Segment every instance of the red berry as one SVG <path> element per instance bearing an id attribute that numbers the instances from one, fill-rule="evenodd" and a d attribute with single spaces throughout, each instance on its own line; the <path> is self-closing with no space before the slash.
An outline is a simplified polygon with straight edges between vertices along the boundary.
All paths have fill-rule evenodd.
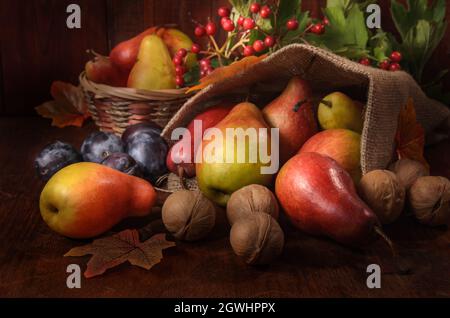
<path id="1" fill-rule="evenodd" d="M 275 43 L 275 39 L 271 36 L 267 36 L 264 41 L 265 46 L 268 47 L 272 47 Z"/>
<path id="2" fill-rule="evenodd" d="M 401 67 L 399 63 L 395 62 L 393 63 L 389 66 L 389 70 L 392 71 L 397 71 L 401 70 Z"/>
<path id="3" fill-rule="evenodd" d="M 179 87 L 185 86 L 183 85 L 185 84 L 183 76 L 176 76 L 176 85 Z"/>
<path id="4" fill-rule="evenodd" d="M 195 36 L 199 37 L 203 37 L 206 33 L 206 31 L 204 27 L 202 26 L 197 26 L 194 31 Z"/>
<path id="5" fill-rule="evenodd" d="M 227 18 L 225 19 L 228 19 L 222 22 L 222 27 L 225 31 L 230 32 L 234 31 L 235 27 L 233 21 L 231 19 Z"/>
<path id="6" fill-rule="evenodd" d="M 177 55 L 173 58 L 173 63 L 176 65 L 182 65 L 184 61 L 183 62 L 183 58 Z"/>
<path id="7" fill-rule="evenodd" d="M 253 47 L 249 45 L 247 46 L 245 46 L 243 54 L 245 55 L 243 56 L 250 56 L 254 55 L 255 51 Z"/>
<path id="8" fill-rule="evenodd" d="M 200 62 L 200 67 L 202 68 L 206 68 L 210 67 L 211 63 L 212 62 L 208 59 L 202 59 Z"/>
<path id="9" fill-rule="evenodd" d="M 269 6 L 266 5 L 262 7 L 260 11 L 260 16 L 265 19 L 269 18 L 272 12 Z"/>
<path id="10" fill-rule="evenodd" d="M 230 13 L 230 9 L 226 7 L 220 7 L 218 10 L 218 15 L 222 17 L 229 17 L 231 12 Z"/>
<path id="11" fill-rule="evenodd" d="M 175 68 L 176 74 L 177 75 L 181 76 L 182 75 L 186 73 L 186 71 L 185 67 L 181 65 L 177 65 Z"/>
<path id="12" fill-rule="evenodd" d="M 260 11 L 261 7 L 259 3 L 252 3 L 250 7 L 250 11 L 255 14 L 256 14 Z"/>
<path id="13" fill-rule="evenodd" d="M 390 58 L 392 61 L 398 63 L 402 61 L 402 57 L 403 58 L 401 53 L 397 51 L 395 51 L 391 53 Z"/>
<path id="14" fill-rule="evenodd" d="M 389 60 L 385 60 L 379 63 L 379 68 L 384 70 L 388 70 L 390 67 L 390 62 Z"/>
<path id="15" fill-rule="evenodd" d="M 187 55 L 187 50 L 183 48 L 181 48 L 181 50 L 180 48 L 176 54 L 178 56 L 182 58 L 186 57 Z"/>
<path id="16" fill-rule="evenodd" d="M 326 17 L 324 17 L 322 21 L 325 26 L 328 26 L 330 23 L 328 18 Z"/>
<path id="17" fill-rule="evenodd" d="M 208 22 L 205 28 L 206 30 L 206 34 L 210 36 L 216 35 L 215 34 L 217 30 L 215 23 L 211 22 Z"/>
<path id="18" fill-rule="evenodd" d="M 257 52 L 262 52 L 265 48 L 264 42 L 260 40 L 256 40 L 253 44 L 253 49 Z"/>
<path id="19" fill-rule="evenodd" d="M 298 29 L 299 25 L 298 21 L 295 19 L 290 19 L 292 20 L 288 20 L 286 25 L 287 29 L 292 31 Z"/>
<path id="20" fill-rule="evenodd" d="M 206 76 L 212 73 L 214 70 L 213 68 L 209 68 L 205 70 Z"/>
<path id="21" fill-rule="evenodd" d="M 193 44 L 191 48 L 191 52 L 195 54 L 196 54 L 200 53 L 201 49 L 201 46 L 198 44 Z"/>
<path id="22" fill-rule="evenodd" d="M 251 18 L 245 18 L 244 23 L 243 21 L 243 26 L 245 30 L 249 30 L 254 29 L 256 25 L 255 26 L 255 21 Z"/>
<path id="23" fill-rule="evenodd" d="M 314 25 L 311 28 L 311 32 L 315 34 L 320 35 L 324 33 L 325 31 L 325 26 L 323 24 L 319 23 Z"/>
<path id="24" fill-rule="evenodd" d="M 201 70 L 200 72 L 200 76 L 203 77 L 207 76 L 206 75 L 206 71 L 205 70 Z"/>
<path id="25" fill-rule="evenodd" d="M 239 26 L 243 26 L 243 25 L 245 18 L 242 16 L 240 16 L 237 21 L 237 23 Z"/>
<path id="26" fill-rule="evenodd" d="M 361 58 L 359 61 L 359 63 L 363 65 L 370 66 L 371 64 L 370 60 L 367 58 Z"/>

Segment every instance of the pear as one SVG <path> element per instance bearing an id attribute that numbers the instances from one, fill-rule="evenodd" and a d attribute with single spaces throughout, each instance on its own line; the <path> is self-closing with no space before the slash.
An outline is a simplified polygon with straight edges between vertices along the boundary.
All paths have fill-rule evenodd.
<path id="1" fill-rule="evenodd" d="M 172 89 L 176 88 L 175 75 L 175 69 L 168 49 L 162 39 L 156 35 L 147 35 L 142 41 L 140 47 L 137 61 L 135 65 L 132 69 L 128 79 L 128 87 L 139 89 L 149 90 Z"/>
<path id="2" fill-rule="evenodd" d="M 46 184 L 40 196 L 40 209 L 42 217 L 51 229 L 60 234 L 72 238 L 83 239 L 95 237 L 109 230 L 124 219 L 130 217 L 141 217 L 146 216 L 152 212 L 152 207 L 156 204 L 157 194 L 151 184 L 144 180 L 96 163 L 83 162 L 70 165 L 57 172 Z"/>
<path id="3" fill-rule="evenodd" d="M 218 134 L 208 139 L 208 129 L 196 156 L 196 172 L 199 188 L 208 198 L 222 206 L 226 205 L 232 193 L 248 185 L 257 184 L 269 186 L 273 178 L 273 174 L 278 171 L 278 166 L 272 168 L 273 164 L 278 158 L 266 160 L 258 154 L 262 151 L 270 157 L 271 146 L 270 128 L 264 120 L 261 112 L 253 103 L 241 103 L 234 107 L 228 115 L 215 126 L 215 130 L 209 130 Z M 214 160 L 207 160 L 208 152 L 216 156 Z M 266 129 L 267 134 L 260 134 L 261 129 Z M 248 133 L 247 137 L 242 138 L 242 132 Z M 254 138 L 247 138 L 253 133 Z M 264 167 L 270 169 L 264 172 Z M 251 156 L 256 153 L 256 158 Z M 269 170 L 277 170 L 272 172 Z"/>
<path id="4" fill-rule="evenodd" d="M 177 29 L 170 28 L 163 31 L 161 35 L 163 40 L 167 46 L 170 52 L 172 57 L 175 56 L 178 51 L 183 48 L 189 51 L 192 47 L 193 43 L 189 36 Z M 190 69 L 196 64 L 197 60 L 196 54 L 192 53 L 188 53 L 185 64 L 188 69 Z"/>
<path id="5" fill-rule="evenodd" d="M 308 83 L 299 77 L 293 77 L 289 82 L 282 94 L 263 109 L 264 118 L 271 127 L 279 129 L 280 141 L 280 154 L 281 162 L 285 162 L 293 156 L 307 140 L 317 132 L 317 126 L 312 105 L 307 100 L 312 97 L 311 89 Z"/>
<path id="6" fill-rule="evenodd" d="M 363 127 L 363 116 L 362 114 L 363 108 L 362 104 L 353 100 L 341 92 L 335 92 L 323 98 L 324 102 L 320 103 L 318 109 L 318 118 L 321 128 L 325 130 L 330 129 L 348 129 L 361 134 Z"/>

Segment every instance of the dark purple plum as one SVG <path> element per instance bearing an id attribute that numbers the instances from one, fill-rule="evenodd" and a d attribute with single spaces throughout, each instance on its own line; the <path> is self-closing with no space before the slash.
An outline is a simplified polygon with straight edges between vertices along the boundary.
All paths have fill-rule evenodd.
<path id="1" fill-rule="evenodd" d="M 142 173 L 141 169 L 137 162 L 129 155 L 125 153 L 113 153 L 104 160 L 103 159 L 102 165 L 104 165 L 132 176 L 141 177 Z"/>
<path id="2" fill-rule="evenodd" d="M 126 144 L 130 143 L 136 136 L 142 133 L 156 134 L 159 135 L 161 134 L 162 130 L 157 124 L 151 123 L 140 123 L 128 127 L 124 132 L 122 135 L 122 141 Z"/>
<path id="3" fill-rule="evenodd" d="M 163 138 L 159 135 L 152 133 L 140 133 L 133 137 L 131 141 L 126 144 L 126 152 L 138 162 L 142 168 L 144 177 L 154 182 L 161 176 L 165 174 L 167 170 L 165 162 L 168 151 L 168 146 Z"/>
<path id="4" fill-rule="evenodd" d="M 48 145 L 39 153 L 34 162 L 36 170 L 38 175 L 40 179 L 46 180 L 50 179 L 54 174 L 63 168 L 74 163 L 81 162 L 82 158 L 81 154 L 73 147 L 69 144 L 57 141 Z"/>
<path id="5" fill-rule="evenodd" d="M 124 153 L 124 145 L 121 139 L 112 133 L 100 132 L 94 132 L 85 139 L 81 147 L 81 153 L 84 160 L 89 162 L 100 163 L 106 158 L 113 153 Z"/>

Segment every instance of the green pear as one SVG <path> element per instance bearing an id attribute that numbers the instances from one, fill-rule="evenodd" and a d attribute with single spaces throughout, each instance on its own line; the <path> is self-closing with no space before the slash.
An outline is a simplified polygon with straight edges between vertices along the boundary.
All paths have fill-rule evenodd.
<path id="1" fill-rule="evenodd" d="M 148 35 L 142 40 L 139 51 L 137 62 L 132 69 L 128 79 L 128 87 L 139 89 L 149 90 L 172 89 L 176 88 L 175 75 L 175 69 L 168 49 L 162 39 L 156 35 Z"/>
<path id="2" fill-rule="evenodd" d="M 323 98 L 324 102 L 320 103 L 318 109 L 318 118 L 321 128 L 325 130 L 330 129 L 348 129 L 361 134 L 363 127 L 363 117 L 362 113 L 363 109 L 362 104 L 354 101 L 344 94 L 339 92 L 335 92 Z"/>
<path id="3" fill-rule="evenodd" d="M 274 174 L 278 171 L 277 158 L 271 158 L 267 161 L 257 154 L 261 151 L 270 156 L 273 145 L 271 145 L 270 128 L 264 120 L 262 113 L 253 103 L 241 103 L 234 107 L 228 115 L 220 122 L 216 126 L 214 137 L 208 138 L 207 131 L 200 147 L 201 151 L 197 152 L 196 163 L 196 174 L 199 187 L 206 197 L 222 206 L 226 205 L 232 193 L 248 185 L 257 184 L 268 186 L 271 182 Z M 216 155 L 215 160 L 207 160 L 208 153 Z M 264 168 L 273 168 L 273 172 L 264 171 Z M 266 134 L 260 134 L 261 129 L 266 129 Z M 247 138 L 243 136 L 243 132 L 248 133 Z M 256 157 L 251 154 L 257 153 Z M 253 138 L 248 137 L 253 134 Z"/>

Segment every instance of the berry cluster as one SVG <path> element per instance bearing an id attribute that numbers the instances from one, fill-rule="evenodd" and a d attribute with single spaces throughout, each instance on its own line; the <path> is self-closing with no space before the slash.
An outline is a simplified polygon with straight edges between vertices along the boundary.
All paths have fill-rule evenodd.
<path id="1" fill-rule="evenodd" d="M 326 28 L 330 23 L 327 17 L 325 17 L 319 22 L 314 24 L 310 24 L 307 30 L 311 33 L 319 35 L 321 35 L 325 33 Z"/>
<path id="2" fill-rule="evenodd" d="M 377 64 L 380 69 L 391 71 L 397 71 L 401 70 L 401 66 L 400 63 L 402 60 L 402 55 L 401 53 L 397 51 L 393 51 L 388 59 L 384 60 Z M 359 63 L 363 65 L 370 66 L 372 65 L 371 61 L 367 58 L 363 58 L 359 60 Z"/>
<path id="3" fill-rule="evenodd" d="M 176 83 L 178 87 L 183 87 L 185 83 L 184 80 L 184 75 L 186 72 L 185 62 L 188 52 L 186 49 L 182 48 L 177 52 L 173 59 L 173 62 L 175 66 L 176 78 Z"/>

